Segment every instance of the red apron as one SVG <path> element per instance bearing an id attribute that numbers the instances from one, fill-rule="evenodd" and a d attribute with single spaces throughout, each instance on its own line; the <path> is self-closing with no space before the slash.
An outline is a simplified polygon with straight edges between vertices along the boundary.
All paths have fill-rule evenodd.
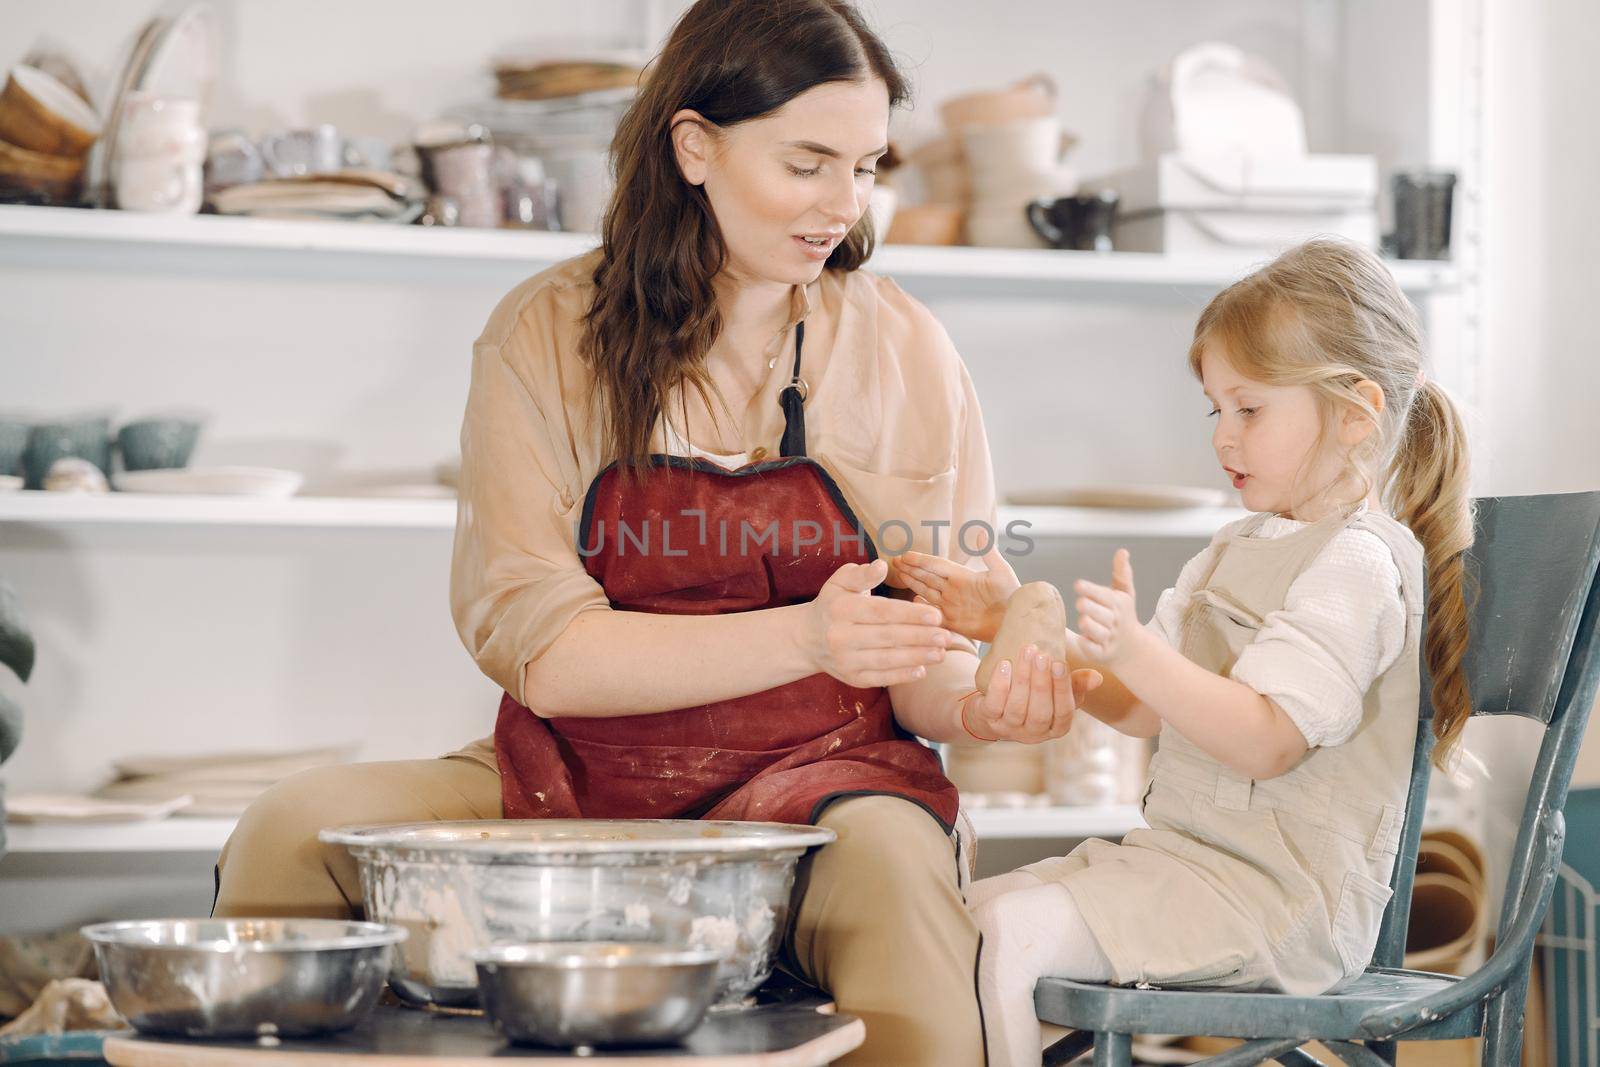
<path id="1" fill-rule="evenodd" d="M 822 673 L 735 699 L 661 713 L 607 718 L 540 718 L 505 694 L 494 733 L 506 818 L 700 818 L 813 823 L 827 804 L 842 797 L 875 794 L 899 795 L 927 809 L 948 832 L 957 814 L 957 795 L 934 752 L 897 726 L 886 687 L 857 688 Z M 703 460 L 653 454 L 647 470 L 629 486 L 612 463 L 588 488 L 577 542 L 589 574 L 602 585 L 614 609 L 685 615 L 733 613 L 810 602 L 839 565 L 874 561 L 877 552 L 826 470 L 805 455 L 800 359 L 804 323 L 797 325 L 794 377 L 782 396 L 786 423 L 780 459 L 730 470 Z"/>

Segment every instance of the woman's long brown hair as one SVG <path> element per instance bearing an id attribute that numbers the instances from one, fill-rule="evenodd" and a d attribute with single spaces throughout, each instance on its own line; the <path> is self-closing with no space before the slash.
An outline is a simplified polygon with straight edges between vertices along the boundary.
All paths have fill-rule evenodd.
<path id="1" fill-rule="evenodd" d="M 628 473 L 642 466 L 665 399 L 679 386 L 693 386 L 710 409 L 704 358 L 723 328 L 711 282 L 725 263 L 725 245 L 703 188 L 687 182 L 679 169 L 670 128 L 672 115 L 690 108 L 721 129 L 767 115 L 808 89 L 829 82 L 883 79 L 892 108 L 905 102 L 910 90 L 884 45 L 847 0 L 700 0 L 678 20 L 616 132 L 610 154 L 616 186 L 602 223 L 602 253 L 594 272 L 595 296 L 586 318 L 582 352 L 594 375 L 607 453 Z M 853 271 L 869 257 L 875 238 L 866 213 L 827 260 L 826 268 Z"/>

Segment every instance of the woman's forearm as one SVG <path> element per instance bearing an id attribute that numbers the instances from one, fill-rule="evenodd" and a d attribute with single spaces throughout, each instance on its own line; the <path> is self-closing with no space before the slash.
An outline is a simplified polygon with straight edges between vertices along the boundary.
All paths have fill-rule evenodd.
<path id="1" fill-rule="evenodd" d="M 979 744 L 960 724 L 960 705 L 962 700 L 976 691 L 975 679 L 978 657 L 962 648 L 950 648 L 941 663 L 930 664 L 924 678 L 888 687 L 895 717 L 903 728 L 930 741 L 963 744 Z"/>
<path id="2" fill-rule="evenodd" d="M 689 616 L 613 610 L 583 612 L 577 615 L 545 653 L 525 666 L 524 679 L 528 707 L 540 716 L 608 717 L 665 712 L 749 695 L 812 675 L 818 669 L 806 659 L 799 637 L 805 604 L 729 614 Z"/>

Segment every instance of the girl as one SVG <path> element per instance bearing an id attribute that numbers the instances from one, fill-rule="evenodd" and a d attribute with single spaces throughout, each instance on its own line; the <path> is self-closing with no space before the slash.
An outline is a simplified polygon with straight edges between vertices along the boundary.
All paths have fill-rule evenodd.
<path id="1" fill-rule="evenodd" d="M 968 898 L 985 940 L 978 978 L 993 1065 L 1039 1063 L 1040 1035 L 1031 992 L 1041 975 L 1120 984 L 1255 989 L 1315 995 L 1363 971 L 1376 941 L 1400 834 L 1417 718 L 1424 586 L 1429 590 L 1425 641 L 1441 766 L 1448 759 L 1471 708 L 1460 663 L 1467 639 L 1461 566 L 1472 532 L 1463 427 L 1447 394 L 1422 373 L 1419 322 L 1391 276 L 1373 254 L 1347 243 L 1320 239 L 1300 246 L 1219 294 L 1199 317 L 1188 359 L 1211 405 L 1216 457 L 1254 515 L 1223 528 L 1161 597 L 1151 622 L 1138 624 L 1129 554 L 1116 552 L 1111 585 L 1075 583 L 1077 628 L 1066 635 L 1072 665 L 1098 669 L 1106 680 L 1083 702 L 1086 710 L 1128 735 L 1161 737 L 1142 806 L 1149 827 L 974 884 Z M 918 553 L 897 561 L 910 587 L 944 612 L 947 627 L 990 641 L 1017 577 L 993 549 L 984 574 Z"/>

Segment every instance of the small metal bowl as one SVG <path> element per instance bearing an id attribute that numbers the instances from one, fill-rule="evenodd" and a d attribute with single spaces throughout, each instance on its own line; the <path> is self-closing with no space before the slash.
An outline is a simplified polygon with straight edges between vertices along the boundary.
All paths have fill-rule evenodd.
<path id="1" fill-rule="evenodd" d="M 195 1037 L 311 1036 L 350 1028 L 360 1023 L 376 1004 L 388 972 L 392 948 L 406 938 L 406 930 L 387 924 L 311 919 L 171 919 L 106 923 L 83 927 L 82 933 L 95 947 L 101 979 L 116 1010 L 138 1030 L 154 1034 Z"/>
<path id="2" fill-rule="evenodd" d="M 699 1025 L 715 995 L 717 967 L 723 955 L 719 950 L 650 942 L 549 942 L 532 944 L 497 945 L 471 953 L 477 971 L 480 1002 L 496 1028 L 513 1043 L 572 1048 L 581 1047 L 670 1044 L 681 1040 Z"/>

